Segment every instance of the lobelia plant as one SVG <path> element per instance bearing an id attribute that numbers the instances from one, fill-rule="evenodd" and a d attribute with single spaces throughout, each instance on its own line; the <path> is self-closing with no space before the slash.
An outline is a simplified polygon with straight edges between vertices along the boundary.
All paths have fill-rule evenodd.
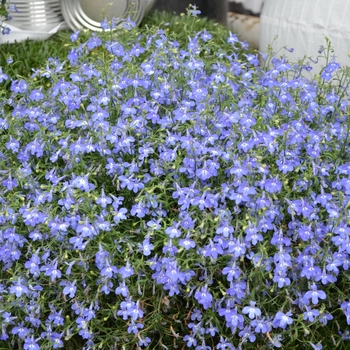
<path id="1" fill-rule="evenodd" d="M 349 74 L 330 55 L 330 44 L 320 51 L 328 60 L 319 77 L 308 79 L 302 75 L 311 67 L 303 61 L 293 65 L 282 58 L 272 58 L 270 67 L 260 67 L 258 54 L 252 52 L 232 34 L 220 46 L 206 29 L 192 34 L 189 26 L 187 47 L 180 46 L 174 34 L 168 36 L 166 30 L 152 27 L 142 33 L 126 20 L 122 20 L 122 29 L 110 31 L 115 23 L 103 23 L 104 33 L 94 33 L 84 41 L 81 33 L 73 33 L 72 47 L 65 62 L 52 58 L 28 79 L 10 76 L 10 72 L 0 72 L 0 83 L 11 80 L 9 91 L 1 90 L 0 217 L 0 252 L 1 270 L 0 297 L 1 347 L 11 349 L 127 349 L 150 348 L 240 349 L 291 348 L 322 349 L 322 344 L 342 348 L 348 346 L 350 318 L 349 271 L 350 262 L 349 223 L 350 179 L 348 97 Z M 196 8 L 189 15 L 189 23 L 196 22 Z"/>

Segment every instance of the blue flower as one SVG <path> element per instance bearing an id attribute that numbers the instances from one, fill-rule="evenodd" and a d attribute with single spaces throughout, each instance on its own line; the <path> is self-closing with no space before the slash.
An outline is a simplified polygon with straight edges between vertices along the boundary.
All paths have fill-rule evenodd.
<path id="1" fill-rule="evenodd" d="M 103 267 L 101 270 L 101 276 L 104 277 L 113 278 L 115 274 L 119 273 L 118 272 L 118 270 L 114 265 L 110 265 L 108 258 L 107 258 Z"/>
<path id="2" fill-rule="evenodd" d="M 209 243 L 209 245 L 205 246 L 203 250 L 203 255 L 212 259 L 215 260 L 219 257 L 218 256 L 223 254 L 224 252 L 220 244 L 214 243 L 210 238 Z"/>
<path id="3" fill-rule="evenodd" d="M 276 268 L 276 270 L 273 279 L 274 282 L 276 282 L 279 288 L 283 288 L 284 286 L 288 286 L 291 284 L 291 280 L 290 279 L 287 275 L 285 271 L 282 270 L 282 269 L 278 271 Z"/>
<path id="4" fill-rule="evenodd" d="M 89 175 L 86 175 L 82 176 L 75 176 L 72 182 L 72 186 L 73 186 L 83 191 L 88 192 L 93 189 L 94 189 L 94 185 L 89 183 L 88 178 Z"/>
<path id="5" fill-rule="evenodd" d="M 273 321 L 273 325 L 275 328 L 280 327 L 284 329 L 289 325 L 293 324 L 292 313 L 293 312 L 289 311 L 286 314 L 280 311 L 276 313 L 276 314 Z"/>
<path id="6" fill-rule="evenodd" d="M 23 349 L 26 350 L 40 350 L 40 347 L 38 343 L 36 342 L 40 339 L 34 339 L 34 338 L 33 334 L 30 338 L 28 337 L 24 339 Z"/>
<path id="7" fill-rule="evenodd" d="M 2 27 L 2 33 L 3 35 L 7 35 L 10 34 L 11 29 L 9 27 L 3 26 Z"/>
<path id="8" fill-rule="evenodd" d="M 39 276 L 40 274 L 40 265 L 39 267 L 40 262 L 40 258 L 37 254 L 33 254 L 29 260 L 25 263 L 25 267 L 30 270 L 28 271 L 35 276 Z"/>
<path id="9" fill-rule="evenodd" d="M 225 338 L 221 336 L 220 337 L 220 343 L 217 344 L 216 348 L 221 350 L 222 348 L 222 350 L 227 349 L 233 350 L 235 349 L 233 345 Z"/>
<path id="10" fill-rule="evenodd" d="M 12 328 L 11 333 L 19 336 L 20 339 L 24 340 L 29 333 L 29 329 L 28 328 L 24 326 L 24 322 L 21 322 L 16 325 L 16 326 Z"/>
<path id="11" fill-rule="evenodd" d="M 314 322 L 315 318 L 316 317 L 320 315 L 320 312 L 316 309 L 311 309 L 310 307 L 306 306 L 307 311 L 304 312 L 304 320 L 307 320 L 311 322 Z"/>
<path id="12" fill-rule="evenodd" d="M 201 11 L 199 10 L 198 9 L 195 5 L 190 5 L 189 9 L 188 10 L 189 14 L 190 14 L 195 17 L 200 14 L 201 14 Z"/>
<path id="13" fill-rule="evenodd" d="M 235 328 L 243 329 L 244 319 L 242 315 L 238 314 L 237 309 L 238 308 L 231 309 L 228 305 L 226 308 L 222 308 L 218 310 L 220 316 L 225 316 L 226 324 L 226 326 L 231 328 L 232 329 L 237 329 Z"/>
<path id="14" fill-rule="evenodd" d="M 195 241 L 190 239 L 190 235 L 188 233 L 185 238 L 179 240 L 179 246 L 183 247 L 186 250 L 188 250 L 192 248 L 195 248 L 196 244 Z"/>
<path id="15" fill-rule="evenodd" d="M 12 135 L 10 135 L 10 139 L 6 144 L 6 148 L 10 150 L 15 153 L 18 153 L 20 145 L 19 141 L 12 137 Z"/>
<path id="16" fill-rule="evenodd" d="M 177 238 L 181 237 L 182 233 L 181 232 L 178 228 L 179 227 L 179 223 L 174 221 L 173 226 L 166 227 L 168 228 L 165 231 L 166 234 L 171 238 Z"/>
<path id="17" fill-rule="evenodd" d="M 277 178 L 271 179 L 267 179 L 264 184 L 264 186 L 265 190 L 269 193 L 278 193 L 281 191 L 282 187 L 282 183 Z"/>
<path id="18" fill-rule="evenodd" d="M 334 317 L 330 314 L 326 312 L 320 312 L 319 319 L 319 321 L 323 326 L 327 325 L 328 321 L 332 320 L 333 318 Z"/>
<path id="19" fill-rule="evenodd" d="M 119 295 L 120 294 L 125 297 L 127 297 L 129 294 L 129 290 L 127 284 L 126 286 L 125 281 L 123 278 L 123 280 L 119 286 L 115 289 L 115 294 Z"/>
<path id="20" fill-rule="evenodd" d="M 13 80 L 10 89 L 15 93 L 13 94 L 21 93 L 25 93 L 27 89 L 28 85 L 27 84 L 24 80 Z M 4 80 L 4 77 L 3 78 Z"/>
<path id="21" fill-rule="evenodd" d="M 211 38 L 212 40 L 212 35 L 205 29 L 201 32 L 200 36 L 204 42 L 206 42 L 210 40 Z"/>
<path id="22" fill-rule="evenodd" d="M 138 345 L 144 347 L 142 346 L 147 346 L 151 343 L 151 339 L 148 337 L 144 337 L 146 338 L 139 337 Z"/>
<path id="23" fill-rule="evenodd" d="M 139 203 L 133 205 L 130 211 L 130 214 L 133 216 L 137 216 L 135 217 L 141 218 L 145 217 L 149 210 L 142 201 L 137 202 Z"/>
<path id="24" fill-rule="evenodd" d="M 76 280 L 72 281 L 74 282 L 67 281 L 63 281 L 59 283 L 61 284 L 59 285 L 64 286 L 63 293 L 65 295 L 69 295 L 70 298 L 74 298 L 77 289 L 76 284 Z"/>
<path id="25" fill-rule="evenodd" d="M 321 343 L 322 342 L 317 342 L 319 343 L 315 344 L 311 342 L 310 343 L 310 344 L 314 350 L 321 350 L 323 347 Z"/>
<path id="26" fill-rule="evenodd" d="M 310 299 L 311 299 L 313 304 L 318 304 L 320 298 L 321 299 L 326 299 L 326 294 L 324 291 L 320 290 L 317 289 L 317 286 L 314 282 L 311 286 L 311 290 L 305 293 L 305 298 L 309 300 Z"/>
<path id="27" fill-rule="evenodd" d="M 227 42 L 231 44 L 235 44 L 239 42 L 237 35 L 230 32 L 228 38 L 227 37 Z"/>
<path id="28" fill-rule="evenodd" d="M 207 309 L 212 306 L 213 297 L 211 293 L 208 291 L 208 287 L 206 285 L 196 290 L 195 297 L 200 304 L 204 306 L 202 307 L 205 309 Z"/>
<path id="29" fill-rule="evenodd" d="M 271 329 L 272 329 L 267 320 L 263 319 L 254 319 L 250 323 L 256 333 L 261 333 L 266 334 L 266 333 L 271 331 Z"/>
<path id="30" fill-rule="evenodd" d="M 130 265 L 129 261 L 127 261 L 126 266 L 122 267 L 119 269 L 119 273 L 122 277 L 124 279 L 129 277 L 133 275 L 134 274 L 134 270 Z"/>
<path id="31" fill-rule="evenodd" d="M 141 323 L 136 323 L 133 321 L 132 320 L 127 330 L 129 334 L 130 333 L 134 333 L 136 336 L 139 332 L 139 330 L 144 328 L 144 325 Z"/>
<path id="32" fill-rule="evenodd" d="M 237 334 L 242 338 L 242 342 L 246 342 L 248 338 L 251 343 L 255 342 L 256 338 L 255 334 L 251 330 L 250 326 L 246 326 Z"/>
<path id="33" fill-rule="evenodd" d="M 197 341 L 194 336 L 190 335 L 186 335 L 183 337 L 183 341 L 185 341 L 188 348 L 189 347 L 195 346 L 197 345 Z"/>
<path id="34" fill-rule="evenodd" d="M 206 329 L 205 333 L 208 334 L 210 334 L 213 338 L 219 331 L 219 330 L 216 326 L 215 328 L 210 322 L 210 327 Z"/>
<path id="35" fill-rule="evenodd" d="M 96 318 L 96 315 L 95 310 L 98 310 L 98 303 L 94 303 L 96 304 L 95 307 L 93 303 L 91 303 L 89 307 L 90 308 L 84 308 L 83 312 L 82 314 L 84 318 L 88 321 L 92 320 L 92 319 Z"/>
<path id="36" fill-rule="evenodd" d="M 246 306 L 242 309 L 242 313 L 244 314 L 248 314 L 248 317 L 251 319 L 257 318 L 261 316 L 261 311 L 259 308 L 255 307 L 256 302 L 252 301 L 250 301 L 250 306 Z"/>
<path id="37" fill-rule="evenodd" d="M 61 325 L 64 325 L 64 319 L 62 316 L 62 309 L 57 312 L 56 308 L 55 307 L 51 307 L 51 312 L 49 316 L 48 315 L 48 320 L 52 322 L 54 322 L 52 323 L 57 326 Z"/>
<path id="38" fill-rule="evenodd" d="M 23 278 L 19 277 L 15 283 L 13 283 L 9 290 L 9 291 L 11 294 L 15 294 L 17 298 L 19 298 L 23 295 L 21 294 L 27 295 L 29 294 L 29 290 L 26 284 L 26 280 Z"/>
<path id="39" fill-rule="evenodd" d="M 61 278 L 62 274 L 59 268 L 58 269 L 58 264 L 57 260 L 55 261 L 53 261 L 50 265 L 46 266 L 42 266 L 40 270 L 45 271 L 45 276 L 49 276 L 52 283 L 53 282 L 58 278 Z"/>
<path id="40" fill-rule="evenodd" d="M 12 179 L 11 174 L 9 174 L 9 176 L 6 180 L 2 181 L 2 185 L 8 189 L 9 190 L 11 190 L 17 187 L 18 185 L 18 181 L 16 179 Z"/>
<path id="41" fill-rule="evenodd" d="M 98 234 L 92 224 L 89 223 L 88 218 L 86 218 L 84 222 L 80 224 L 77 225 L 76 229 L 75 229 L 77 233 L 81 235 L 81 237 L 86 238 L 86 237 L 91 238 L 92 238 Z"/>
<path id="42" fill-rule="evenodd" d="M 150 255 L 152 250 L 153 250 L 154 246 L 149 240 L 147 237 L 143 242 L 142 244 L 138 244 L 140 251 L 142 251 L 143 255 L 148 256 Z"/>
<path id="43" fill-rule="evenodd" d="M 93 34 L 88 40 L 86 43 L 86 47 L 87 46 L 89 50 L 91 50 L 102 45 L 102 40 L 95 34 L 97 33 L 93 33 Z"/>
<path id="44" fill-rule="evenodd" d="M 123 220 L 127 219 L 126 215 L 124 214 L 126 214 L 128 210 L 125 208 L 120 208 L 115 214 L 113 218 L 114 222 L 117 224 L 122 220 Z"/>
<path id="45" fill-rule="evenodd" d="M 191 316 L 190 317 L 192 321 L 199 320 L 197 321 L 201 321 L 202 317 L 203 317 L 201 311 L 199 309 L 195 308 L 194 308 L 191 313 Z"/>
<path id="46" fill-rule="evenodd" d="M 230 266 L 226 266 L 222 271 L 223 275 L 227 275 L 227 279 L 229 282 L 233 281 L 234 278 L 237 279 L 239 278 L 241 273 L 239 267 L 237 267 L 236 262 L 237 261 L 233 260 L 231 265 Z"/>
<path id="47" fill-rule="evenodd" d="M 78 40 L 80 32 L 80 30 L 77 31 L 72 33 L 70 37 L 71 41 L 74 42 L 77 40 Z"/>
<path id="48" fill-rule="evenodd" d="M 6 62 L 9 64 L 12 64 L 14 62 L 13 57 L 12 55 L 9 55 L 7 59 L 6 58 Z"/>

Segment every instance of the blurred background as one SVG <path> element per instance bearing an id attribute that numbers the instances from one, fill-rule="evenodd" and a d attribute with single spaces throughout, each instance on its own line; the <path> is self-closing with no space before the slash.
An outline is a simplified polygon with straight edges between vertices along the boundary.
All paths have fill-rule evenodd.
<path id="1" fill-rule="evenodd" d="M 186 12 L 186 8 L 191 4 L 196 5 L 200 10 L 202 15 L 216 20 L 223 24 L 226 24 L 226 21 L 228 9 L 228 4 L 227 0 L 198 0 L 194 1 L 184 0 L 156 0 L 154 8 L 160 11 L 164 11 L 171 12 L 178 14 Z"/>
<path id="2" fill-rule="evenodd" d="M 214 20 L 228 27 L 243 41 L 247 41 L 251 47 L 257 49 L 259 46 L 259 33 L 260 23 L 259 18 L 263 4 L 263 0 L 191 0 L 155 0 L 154 10 L 165 11 L 177 14 L 186 12 L 186 8 L 191 4 L 195 5 L 201 10 L 201 15 Z"/>
<path id="3" fill-rule="evenodd" d="M 173 12 L 177 14 L 184 13 L 187 7 L 191 4 L 198 6 L 202 13 L 201 15 L 218 21 L 223 24 L 227 24 L 227 11 L 248 15 L 259 16 L 263 4 L 263 0 L 198 0 L 194 1 L 186 0 L 156 0 L 154 8 L 160 11 L 164 11 Z"/>

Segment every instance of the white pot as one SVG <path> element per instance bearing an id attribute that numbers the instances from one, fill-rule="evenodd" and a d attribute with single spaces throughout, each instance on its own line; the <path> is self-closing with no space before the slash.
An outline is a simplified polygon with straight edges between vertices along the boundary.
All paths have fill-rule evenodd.
<path id="1" fill-rule="evenodd" d="M 335 51 L 336 60 L 343 65 L 349 65 L 350 61 L 348 54 L 350 51 L 350 28 L 349 24 L 350 12 L 350 2 L 346 0 L 265 0 L 264 6 L 260 18 L 260 38 L 259 42 L 260 50 L 266 52 L 268 45 L 272 45 L 275 52 L 286 46 L 295 50 L 291 53 L 286 50 L 279 51 L 278 56 L 285 55 L 294 62 L 305 56 L 316 59 L 318 55 L 318 50 L 322 44 L 325 46 L 325 35 L 329 38 Z M 326 62 L 320 59 L 317 65 L 312 64 L 313 68 L 312 73 L 317 73 Z"/>

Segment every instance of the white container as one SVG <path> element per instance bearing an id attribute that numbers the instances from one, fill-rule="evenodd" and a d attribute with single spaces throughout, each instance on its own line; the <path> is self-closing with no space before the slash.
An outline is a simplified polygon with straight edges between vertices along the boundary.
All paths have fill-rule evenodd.
<path id="1" fill-rule="evenodd" d="M 51 25 L 38 27 L 31 30 L 24 30 L 15 26 L 9 25 L 11 24 L 6 23 L 6 27 L 9 27 L 10 31 L 10 34 L 4 35 L 0 34 L 0 44 L 5 43 L 11 43 L 24 41 L 28 39 L 31 40 L 39 40 L 39 41 L 48 39 L 51 36 L 55 34 L 60 30 L 68 28 L 65 22 L 59 24 L 54 26 Z"/>
<path id="2" fill-rule="evenodd" d="M 8 5 L 14 5 L 17 7 L 17 11 L 12 10 L 9 14 L 13 19 L 3 24 L 10 29 L 10 33 L 5 35 L 0 34 L 0 43 L 12 43 L 16 41 L 22 41 L 27 39 L 36 40 L 44 40 L 48 38 L 59 30 L 67 28 L 61 13 L 59 0 L 8 0 Z"/>
<path id="3" fill-rule="evenodd" d="M 260 36 L 259 45 L 261 51 L 266 52 L 269 44 L 275 52 L 279 51 L 277 56 L 286 55 L 290 61 L 296 62 L 299 58 L 308 57 L 317 58 L 320 46 L 326 44 L 325 35 L 329 38 L 334 49 L 334 54 L 338 62 L 342 65 L 350 65 L 350 58 L 347 56 L 350 51 L 350 27 L 349 23 L 350 13 L 350 1 L 344 0 L 265 0 L 264 6 L 260 18 Z M 325 61 L 320 59 L 318 64 L 311 64 L 313 68 L 312 73 L 318 73 Z M 292 53 L 280 48 L 286 47 L 295 49 Z"/>
<path id="4" fill-rule="evenodd" d="M 17 9 L 10 11 L 10 15 L 13 19 L 8 23 L 19 28 L 34 31 L 39 27 L 45 27 L 50 26 L 57 25 L 63 22 L 63 18 L 61 14 L 59 0 L 49 0 L 45 1 L 41 0 L 35 0 L 18 2 L 18 0 L 9 0 L 8 3 L 9 7 L 13 6 Z"/>
<path id="5" fill-rule="evenodd" d="M 156 0 L 61 0 L 61 8 L 62 14 L 68 25 L 71 29 L 76 30 L 86 28 L 95 31 L 102 31 L 101 23 L 105 17 L 109 21 L 113 18 L 124 18 L 128 17 L 138 25 L 142 20 L 144 16 L 148 13 L 154 4 Z"/>

